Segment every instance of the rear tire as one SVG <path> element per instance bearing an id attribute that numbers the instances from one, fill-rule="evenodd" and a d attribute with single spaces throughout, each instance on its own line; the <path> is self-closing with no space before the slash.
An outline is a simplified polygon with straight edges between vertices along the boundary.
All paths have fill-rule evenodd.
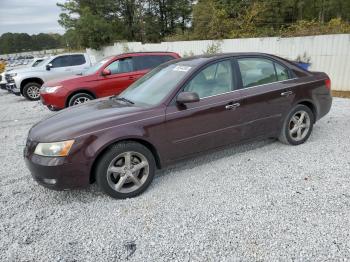
<path id="1" fill-rule="evenodd" d="M 280 136 L 279 135 L 279 140 L 283 143 L 291 145 L 299 145 L 305 143 L 312 133 L 313 125 L 315 121 L 315 117 L 313 113 L 310 108 L 304 105 L 298 104 L 300 105 L 295 106 L 286 117 L 284 121 Z"/>
<path id="2" fill-rule="evenodd" d="M 146 190 L 151 183 L 154 177 L 156 164 L 153 154 L 144 146 L 135 142 L 122 142 L 114 145 L 107 151 L 104 153 L 98 161 L 95 175 L 96 181 L 102 191 L 113 198 L 118 199 L 132 198 L 140 194 Z"/>
<path id="3" fill-rule="evenodd" d="M 95 98 L 86 93 L 78 93 L 74 95 L 69 99 L 68 105 L 69 107 L 85 103 L 89 101 L 94 99 Z"/>
<path id="4" fill-rule="evenodd" d="M 24 87 L 22 93 L 25 98 L 31 101 L 35 101 L 40 100 L 40 89 L 42 85 L 38 83 L 34 82 L 29 82 L 31 83 L 27 83 Z"/>

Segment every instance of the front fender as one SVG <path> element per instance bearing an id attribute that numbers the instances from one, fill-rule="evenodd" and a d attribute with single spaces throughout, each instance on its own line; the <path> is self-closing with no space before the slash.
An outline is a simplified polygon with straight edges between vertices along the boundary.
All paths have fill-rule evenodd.
<path id="1" fill-rule="evenodd" d="M 149 133 L 146 129 L 135 127 L 128 126 L 123 128 L 119 127 L 115 130 L 114 128 L 102 131 L 95 135 L 90 135 L 90 137 L 84 139 L 85 141 L 89 141 L 86 146 L 83 150 L 85 158 L 89 159 L 90 167 L 90 172 L 96 160 L 107 148 L 116 143 L 121 141 L 132 140 L 137 141 L 150 146 L 150 149 L 155 156 L 156 161 L 158 161 L 159 166 L 162 166 L 164 162 L 161 156 L 156 149 L 160 145 L 154 144 L 154 143 L 151 137 L 149 137 Z"/>

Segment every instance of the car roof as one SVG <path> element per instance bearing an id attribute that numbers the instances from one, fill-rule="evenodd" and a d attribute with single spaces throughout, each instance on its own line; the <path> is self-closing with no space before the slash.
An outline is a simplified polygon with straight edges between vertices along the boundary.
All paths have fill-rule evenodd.
<path id="1" fill-rule="evenodd" d="M 178 60 L 168 62 L 169 64 L 172 63 L 177 63 L 182 65 L 195 66 L 196 66 L 220 59 L 231 58 L 229 57 L 246 56 L 257 56 L 275 59 L 281 60 L 285 62 L 289 62 L 288 60 L 278 57 L 277 56 L 265 53 L 253 52 L 239 52 L 241 53 L 235 52 L 237 53 L 223 53 L 208 55 L 207 54 L 188 57 L 186 58 L 176 59 Z"/>
<path id="2" fill-rule="evenodd" d="M 174 55 L 179 56 L 177 53 L 168 51 L 146 51 L 142 52 L 131 52 L 123 53 L 116 55 L 109 56 L 102 59 L 113 59 L 120 58 L 128 56 L 132 56 L 147 55 L 166 55 L 166 54 L 170 55 Z"/>
<path id="3" fill-rule="evenodd" d="M 139 52 L 130 52 L 119 54 L 120 55 L 125 55 L 140 54 L 177 54 L 176 52 L 164 51 L 141 51 Z"/>
<path id="4" fill-rule="evenodd" d="M 68 55 L 84 55 L 87 53 L 61 53 L 63 54 L 58 54 L 51 57 L 56 57 Z"/>

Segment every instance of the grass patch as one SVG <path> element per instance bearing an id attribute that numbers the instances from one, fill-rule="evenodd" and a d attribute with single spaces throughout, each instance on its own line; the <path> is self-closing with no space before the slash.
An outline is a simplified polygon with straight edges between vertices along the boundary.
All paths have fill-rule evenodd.
<path id="1" fill-rule="evenodd" d="M 334 97 L 349 98 L 350 98 L 350 91 L 333 91 L 332 89 L 332 96 Z"/>

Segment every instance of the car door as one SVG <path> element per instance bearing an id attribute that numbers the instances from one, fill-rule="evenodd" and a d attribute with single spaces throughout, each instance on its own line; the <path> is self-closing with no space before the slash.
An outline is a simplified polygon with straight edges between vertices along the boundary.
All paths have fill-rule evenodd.
<path id="1" fill-rule="evenodd" d="M 51 64 L 50 70 L 48 70 L 45 79 L 47 81 L 53 79 L 62 78 L 68 75 L 72 74 L 70 68 L 69 70 L 70 62 L 70 56 L 68 55 L 61 55 L 63 56 L 59 56 L 53 59 L 49 64 Z"/>
<path id="2" fill-rule="evenodd" d="M 84 55 L 82 54 L 73 54 L 75 55 L 70 55 L 69 60 L 70 60 L 69 65 L 67 68 L 68 69 L 67 72 L 71 71 L 70 72 L 70 74 L 73 75 L 80 74 L 87 70 L 89 67 L 89 65 Z"/>
<path id="3" fill-rule="evenodd" d="M 240 111 L 244 117 L 246 122 L 242 135 L 243 139 L 248 139 L 252 138 L 279 135 L 281 125 L 284 118 L 291 108 L 294 97 L 293 88 L 293 84 L 291 80 L 292 75 L 288 68 L 282 64 L 269 58 L 261 57 L 238 57 L 236 61 L 236 66 L 241 77 L 240 85 L 241 89 Z"/>
<path id="4" fill-rule="evenodd" d="M 170 161 L 192 154 L 240 141 L 241 137 L 241 129 L 244 122 L 244 118 L 241 112 L 240 103 L 241 96 L 239 90 L 236 90 L 237 82 L 237 78 L 232 68 L 232 61 L 229 59 L 210 64 L 201 70 L 184 86 L 183 91 L 191 92 L 195 92 L 200 96 L 200 101 L 198 102 L 181 105 L 174 103 L 168 106 L 166 110 L 166 118 L 165 127 L 167 131 L 167 140 L 172 149 L 167 157 Z"/>
<path id="5" fill-rule="evenodd" d="M 111 74 L 109 75 L 99 75 L 99 81 L 98 86 L 96 92 L 101 96 L 109 96 L 121 93 L 125 89 L 130 85 L 136 80 L 134 76 L 134 63 L 132 57 L 124 57 L 113 61 L 107 65 L 104 69 L 110 70 Z"/>

